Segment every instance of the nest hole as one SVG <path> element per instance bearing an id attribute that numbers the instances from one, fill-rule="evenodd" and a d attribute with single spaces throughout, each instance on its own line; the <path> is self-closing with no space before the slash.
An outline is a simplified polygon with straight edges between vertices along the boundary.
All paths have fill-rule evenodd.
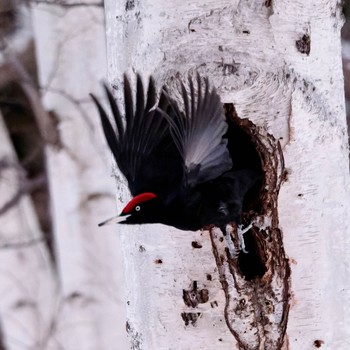
<path id="1" fill-rule="evenodd" d="M 228 146 L 233 162 L 233 168 L 237 170 L 249 168 L 260 175 L 260 179 L 255 184 L 247 193 L 243 202 L 242 219 L 243 226 L 248 226 L 256 216 L 262 214 L 264 210 L 265 186 L 265 173 L 263 167 L 263 161 L 258 147 L 259 143 L 255 125 L 249 121 L 239 118 L 234 108 L 233 104 L 225 104 L 226 115 L 229 125 L 229 130 L 227 134 L 228 140 Z M 244 238 L 246 249 L 249 253 L 240 252 L 238 259 L 238 268 L 247 281 L 256 278 L 261 278 L 265 273 L 267 269 L 265 265 L 265 261 L 257 239 L 259 232 L 252 229 L 244 234 Z"/>
<path id="2" fill-rule="evenodd" d="M 242 274 L 245 278 L 248 281 L 252 280 L 256 278 L 262 278 L 267 270 L 262 258 L 260 252 L 255 235 L 253 231 L 252 229 L 245 233 L 244 238 L 247 253 L 240 251 L 238 258 L 238 266 Z"/>
<path id="3" fill-rule="evenodd" d="M 229 129 L 227 134 L 229 151 L 233 161 L 233 170 L 250 169 L 259 174 L 260 174 L 261 178 L 248 192 L 243 203 L 243 220 L 249 219 L 246 214 L 252 213 L 251 215 L 262 212 L 263 204 L 261 198 L 262 198 L 261 193 L 263 188 L 264 178 L 264 174 L 261 157 L 259 152 L 257 149 L 257 142 L 253 139 L 257 137 L 252 131 L 249 124 L 239 118 L 238 117 L 232 104 L 225 104 L 226 115 L 229 125 Z"/>

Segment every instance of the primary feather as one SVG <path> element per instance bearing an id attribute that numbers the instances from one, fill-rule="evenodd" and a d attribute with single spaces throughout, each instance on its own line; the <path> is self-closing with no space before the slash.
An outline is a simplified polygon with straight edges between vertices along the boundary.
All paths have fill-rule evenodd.
<path id="1" fill-rule="evenodd" d="M 179 151 L 182 156 L 188 185 L 192 187 L 204 182 L 209 181 L 219 176 L 232 168 L 232 161 L 227 146 L 227 139 L 223 138 L 227 130 L 228 126 L 224 116 L 222 104 L 218 95 L 214 89 L 210 90 L 208 79 L 204 79 L 204 88 L 199 75 L 196 76 L 197 88 L 195 89 L 192 79 L 189 77 L 189 95 L 183 83 L 181 85 L 183 103 L 185 111 L 181 113 L 166 91 L 163 92 L 173 107 L 173 117 L 165 115 L 170 125 L 170 129 L 175 143 Z"/>
<path id="2" fill-rule="evenodd" d="M 173 176 L 170 171 L 160 170 L 158 175 L 153 173 L 154 168 L 161 169 L 166 156 L 163 149 L 171 149 L 170 140 L 169 127 L 166 121 L 160 114 L 157 109 L 157 95 L 153 78 L 149 79 L 147 90 L 147 95 L 145 96 L 143 83 L 141 77 L 137 74 L 136 93 L 136 99 L 135 104 L 129 79 L 125 74 L 124 79 L 124 96 L 125 114 L 123 117 L 109 89 L 104 86 L 114 119 L 116 128 L 113 127 L 105 111 L 96 97 L 91 95 L 97 107 L 100 115 L 103 128 L 108 144 L 119 168 L 127 180 L 131 192 L 133 196 L 154 188 L 164 187 L 164 182 L 168 182 L 166 178 L 170 180 Z"/>

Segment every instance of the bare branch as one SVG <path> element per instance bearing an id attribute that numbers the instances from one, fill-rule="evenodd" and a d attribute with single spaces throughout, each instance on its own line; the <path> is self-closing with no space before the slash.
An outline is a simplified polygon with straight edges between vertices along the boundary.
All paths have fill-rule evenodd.
<path id="1" fill-rule="evenodd" d="M 22 196 L 30 193 L 40 187 L 47 182 L 46 175 L 41 175 L 33 179 L 26 179 L 25 172 L 23 168 L 19 164 L 15 163 L 3 158 L 0 161 L 0 173 L 4 170 L 9 168 L 13 168 L 17 170 L 17 175 L 19 179 L 18 183 L 19 185 L 17 190 L 10 200 L 8 200 L 5 204 L 0 207 L 0 215 L 2 215 L 16 205 L 17 205 Z"/>
<path id="2" fill-rule="evenodd" d="M 63 97 L 73 104 L 77 109 L 85 121 L 90 130 L 94 131 L 94 126 L 90 120 L 89 117 L 81 105 L 84 103 L 91 103 L 90 99 L 80 99 L 80 100 L 75 98 L 71 95 L 64 91 L 65 90 L 55 88 L 47 87 L 49 88 L 44 88 L 44 93 L 48 92 L 55 93 L 62 96 Z"/>
<path id="3" fill-rule="evenodd" d="M 22 87 L 23 91 L 26 95 L 32 108 L 33 113 L 37 121 L 40 132 L 44 140 L 49 144 L 56 146 L 60 144 L 59 139 L 59 135 L 56 129 L 52 123 L 52 120 L 49 116 L 48 112 L 44 108 L 41 102 L 41 99 L 36 86 L 32 79 L 29 75 L 25 68 L 12 51 L 4 38 L 0 38 L 0 46 L 7 61 L 8 65 L 12 68 L 14 72 L 17 76 L 19 85 Z"/>
<path id="4" fill-rule="evenodd" d="M 30 0 L 31 3 L 38 4 L 45 4 L 49 5 L 58 6 L 66 8 L 83 7 L 101 7 L 105 6 L 103 1 L 91 3 L 85 2 L 70 2 L 63 0 Z"/>
<path id="5" fill-rule="evenodd" d="M 0 244 L 0 250 L 5 249 L 20 249 L 24 248 L 31 247 L 34 245 L 45 241 L 46 240 L 42 237 L 40 237 L 38 238 L 32 239 L 27 241 L 11 243 L 8 243 Z M 0 350 L 1 350 L 1 346 L 0 345 Z"/>

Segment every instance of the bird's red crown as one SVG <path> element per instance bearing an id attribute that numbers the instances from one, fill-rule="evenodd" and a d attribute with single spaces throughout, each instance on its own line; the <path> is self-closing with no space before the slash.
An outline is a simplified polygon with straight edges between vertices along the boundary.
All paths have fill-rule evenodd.
<path id="1" fill-rule="evenodd" d="M 122 212 L 122 214 L 127 214 L 131 212 L 137 205 L 141 203 L 157 197 L 154 193 L 147 192 L 136 196 L 126 205 Z"/>

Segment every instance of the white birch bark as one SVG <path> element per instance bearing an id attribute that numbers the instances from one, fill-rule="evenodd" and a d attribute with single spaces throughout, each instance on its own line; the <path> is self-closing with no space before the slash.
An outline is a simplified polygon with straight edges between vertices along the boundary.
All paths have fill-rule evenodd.
<path id="1" fill-rule="evenodd" d="M 57 255 L 61 297 L 56 321 L 54 338 L 58 340 L 62 349 L 74 349 L 87 350 L 124 348 L 123 337 L 125 330 L 124 302 L 122 290 L 123 286 L 118 237 L 111 229 L 98 229 L 97 224 L 105 218 L 115 213 L 115 203 L 112 179 L 108 179 L 107 161 L 97 116 L 88 94 L 95 91 L 104 75 L 106 65 L 105 54 L 104 18 L 102 5 L 92 5 L 88 3 L 77 6 L 61 6 L 57 3 L 52 5 L 33 5 L 33 19 L 40 85 L 43 89 L 43 102 L 46 109 L 57 122 L 59 142 L 47 145 L 47 162 L 54 228 L 55 250 Z"/>
<path id="2" fill-rule="evenodd" d="M 123 240 L 124 266 L 126 273 L 128 331 L 133 349 L 282 349 L 309 350 L 319 347 L 326 349 L 346 349 L 350 347 L 349 308 L 349 218 L 349 166 L 341 65 L 340 29 L 342 24 L 340 3 L 335 0 L 288 1 L 284 0 L 262 1 L 164 1 L 114 1 L 106 0 L 108 66 L 110 81 L 119 86 L 123 72 L 139 71 L 145 76 L 153 74 L 159 83 L 170 82 L 178 75 L 184 77 L 196 71 L 208 76 L 218 89 L 224 102 L 234 103 L 239 118 L 247 118 L 256 125 L 249 125 L 265 158 L 267 206 L 256 218 L 254 236 L 261 244 L 267 270 L 263 278 L 248 282 L 241 278 L 237 264 L 228 261 L 218 233 L 211 232 L 212 244 L 208 232 L 189 233 L 158 225 L 134 227 L 116 227 Z M 209 294 L 208 301 L 192 307 L 184 304 L 183 291 L 193 289 L 194 280 L 198 289 Z M 123 194 L 119 209 L 131 198 L 124 182 L 117 186 Z M 190 244 L 197 241 L 203 247 L 197 250 Z M 285 158 L 286 176 L 280 150 Z M 288 279 L 289 265 L 292 278 Z M 279 196 L 278 189 L 284 179 Z"/>

